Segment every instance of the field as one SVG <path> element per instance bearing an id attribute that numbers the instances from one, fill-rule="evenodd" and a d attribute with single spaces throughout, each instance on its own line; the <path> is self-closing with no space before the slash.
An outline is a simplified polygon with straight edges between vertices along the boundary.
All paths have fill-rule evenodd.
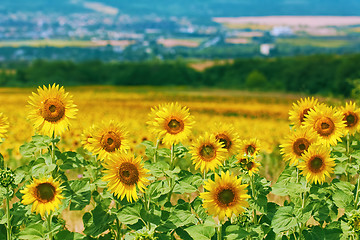
<path id="1" fill-rule="evenodd" d="M 348 45 L 352 42 L 351 41 L 335 39 L 327 39 L 325 42 L 323 39 L 301 38 L 281 38 L 276 40 L 276 43 L 281 44 L 289 44 L 295 46 L 312 46 L 317 47 L 332 48 L 336 48 Z"/>

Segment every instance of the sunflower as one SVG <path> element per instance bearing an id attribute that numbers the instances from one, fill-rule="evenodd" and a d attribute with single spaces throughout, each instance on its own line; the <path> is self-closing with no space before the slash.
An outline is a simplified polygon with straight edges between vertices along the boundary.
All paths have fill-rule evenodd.
<path id="1" fill-rule="evenodd" d="M 305 152 L 302 157 L 303 161 L 299 163 L 298 168 L 302 171 L 301 174 L 305 176 L 308 182 L 323 183 L 325 180 L 325 176 L 330 177 L 330 173 L 332 173 L 335 165 L 334 159 L 330 158 L 330 148 L 326 146 L 322 145 L 311 145 Z"/>
<path id="2" fill-rule="evenodd" d="M 232 125 L 229 125 L 217 124 L 214 129 L 214 134 L 216 139 L 220 141 L 223 144 L 223 148 L 227 150 L 230 155 L 232 155 L 237 152 L 238 149 L 241 143 L 241 142 L 238 135 L 234 132 L 234 129 Z"/>
<path id="3" fill-rule="evenodd" d="M 343 116 L 341 111 L 336 111 L 334 108 L 323 105 L 319 105 L 310 110 L 307 118 L 304 122 L 304 128 L 313 129 L 317 133 L 319 140 L 323 143 L 328 146 L 332 146 L 337 144 L 337 141 L 341 141 L 341 137 L 342 137 L 345 131 L 345 121 L 343 121 Z"/>
<path id="4" fill-rule="evenodd" d="M 349 134 L 353 135 L 359 130 L 360 126 L 360 109 L 357 108 L 355 103 L 354 103 L 350 101 L 349 103 L 346 103 L 345 107 L 343 107 L 341 108 L 343 115 L 343 121 L 347 122 L 346 123 L 345 129 Z"/>
<path id="5" fill-rule="evenodd" d="M 254 159 L 252 159 L 243 157 L 238 160 L 238 163 L 242 169 L 243 170 L 249 174 L 249 176 L 251 176 L 259 171 L 259 167 L 262 165 L 259 163 Z"/>
<path id="6" fill-rule="evenodd" d="M 153 108 L 149 116 L 154 118 L 147 122 L 153 129 L 151 131 L 156 134 L 158 138 L 163 138 L 163 142 L 170 145 L 178 143 L 184 141 L 188 137 L 191 132 L 192 125 L 194 124 L 193 116 L 190 116 L 189 109 L 184 107 L 177 103 L 172 103 L 170 104 L 165 104 L 158 107 Z"/>
<path id="7" fill-rule="evenodd" d="M 289 111 L 289 119 L 291 123 L 296 129 L 300 127 L 304 122 L 307 117 L 308 114 L 311 109 L 314 109 L 314 107 L 319 105 L 318 100 L 313 97 L 310 100 L 309 96 L 308 98 L 298 100 L 297 103 L 293 103 L 293 104 L 292 110 Z"/>
<path id="8" fill-rule="evenodd" d="M 2 113 L 0 113 L 0 142 L 2 142 L 3 138 L 6 138 L 7 137 L 7 133 L 9 126 L 8 118 Z"/>
<path id="9" fill-rule="evenodd" d="M 99 125 L 93 127 L 90 133 L 92 137 L 87 139 L 89 143 L 87 146 L 90 151 L 94 154 L 98 154 L 100 159 L 105 159 L 112 155 L 118 151 L 122 152 L 126 152 L 130 147 L 130 143 L 128 139 L 128 133 L 121 124 L 117 123 L 113 121 L 107 123 L 103 122 Z"/>
<path id="10" fill-rule="evenodd" d="M 54 85 L 48 87 L 44 86 L 37 89 L 38 93 L 37 94 L 33 92 L 28 102 L 30 105 L 30 110 L 28 118 L 33 122 L 35 129 L 39 131 L 39 133 L 50 136 L 57 135 L 61 135 L 65 130 L 69 128 L 70 124 L 70 119 L 74 119 L 77 112 L 76 105 L 73 104 L 72 96 L 65 92 L 63 87 L 59 88 L 59 85 L 52 84 Z"/>
<path id="11" fill-rule="evenodd" d="M 81 143 L 85 149 L 88 149 L 86 150 L 91 151 L 92 147 L 91 149 L 91 143 L 89 139 L 92 139 L 93 138 L 92 133 L 94 130 L 94 126 L 92 126 L 89 128 L 84 130 L 81 136 Z"/>
<path id="12" fill-rule="evenodd" d="M 221 178 L 219 175 L 215 174 L 215 181 L 210 180 L 210 179 L 205 182 L 204 187 L 208 192 L 200 193 L 200 196 L 203 200 L 203 206 L 209 214 L 219 217 L 219 220 L 222 220 L 226 217 L 231 218 L 233 214 L 238 215 L 244 212 L 244 208 L 249 206 L 247 200 L 247 199 L 251 197 L 247 194 L 247 189 L 248 184 L 242 184 L 241 179 L 232 174 L 226 173 L 221 174 Z"/>
<path id="13" fill-rule="evenodd" d="M 32 212 L 36 212 L 36 214 L 40 213 L 41 216 L 44 216 L 46 211 L 48 215 L 50 212 L 55 210 L 61 203 L 61 199 L 65 199 L 61 194 L 62 190 L 59 182 L 55 181 L 51 177 L 47 179 L 45 178 L 38 180 L 33 178 L 33 184 L 27 185 L 25 189 L 19 191 L 25 195 L 23 195 L 21 203 L 25 205 L 33 204 L 32 207 Z"/>
<path id="14" fill-rule="evenodd" d="M 140 191 L 144 192 L 145 186 L 149 181 L 146 177 L 148 177 L 148 170 L 143 167 L 143 163 L 141 163 L 141 157 L 134 158 L 134 156 L 127 154 L 121 153 L 117 153 L 112 155 L 107 159 L 106 158 L 103 165 L 106 169 L 104 171 L 105 176 L 101 179 L 108 182 L 107 186 L 112 193 L 114 193 L 118 198 L 120 195 L 121 201 L 126 195 L 127 201 L 131 202 L 138 199 L 136 189 L 136 185 Z"/>
<path id="15" fill-rule="evenodd" d="M 258 139 L 252 138 L 254 139 L 244 140 L 243 140 L 240 146 L 240 150 L 241 156 L 247 155 L 250 156 L 255 156 L 260 150 L 260 143 Z"/>
<path id="16" fill-rule="evenodd" d="M 223 148 L 223 144 L 218 141 L 213 134 L 205 133 L 205 136 L 200 136 L 196 142 L 192 146 L 189 151 L 192 155 L 193 164 L 195 164 L 195 169 L 200 168 L 201 172 L 205 171 L 208 172 L 209 170 L 214 171 L 216 167 L 226 160 L 227 150 Z"/>
<path id="17" fill-rule="evenodd" d="M 290 161 L 290 165 L 296 165 L 298 164 L 298 160 L 304 153 L 309 147 L 312 144 L 317 141 L 317 136 L 315 132 L 311 129 L 309 130 L 302 128 L 291 133 L 288 138 L 284 144 L 280 145 L 281 149 L 280 151 L 283 156 L 284 161 Z"/>

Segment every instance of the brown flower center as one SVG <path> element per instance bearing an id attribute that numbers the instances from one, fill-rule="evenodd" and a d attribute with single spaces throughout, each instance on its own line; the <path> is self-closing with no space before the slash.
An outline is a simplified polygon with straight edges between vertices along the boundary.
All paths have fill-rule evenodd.
<path id="1" fill-rule="evenodd" d="M 119 178 L 121 182 L 127 185 L 131 185 L 136 184 L 139 180 L 139 173 L 138 169 L 133 163 L 127 162 L 123 162 L 120 166 L 118 172 Z"/>
<path id="2" fill-rule="evenodd" d="M 55 196 L 55 188 L 52 184 L 48 183 L 42 183 L 37 186 L 36 187 L 36 196 L 37 200 L 43 203 L 45 203 L 49 202 L 53 200 Z"/>
<path id="3" fill-rule="evenodd" d="M 300 157 L 308 148 L 310 144 L 310 142 L 305 138 L 298 138 L 293 144 L 293 150 L 296 155 Z"/>
<path id="4" fill-rule="evenodd" d="M 41 114 L 44 119 L 49 122 L 56 122 L 62 119 L 65 115 L 65 105 L 59 99 L 55 98 L 49 98 L 44 101 L 42 108 L 40 111 Z"/>
<path id="5" fill-rule="evenodd" d="M 251 161 L 247 163 L 246 167 L 248 171 L 253 170 L 251 169 L 255 166 L 254 162 Z"/>
<path id="6" fill-rule="evenodd" d="M 344 116 L 343 120 L 346 121 L 346 127 L 351 127 L 355 126 L 358 122 L 358 116 L 354 113 L 352 112 L 348 112 L 344 114 Z"/>
<path id="7" fill-rule="evenodd" d="M 118 149 L 119 149 L 121 145 L 121 141 L 120 137 L 116 133 L 112 131 L 109 131 L 102 135 L 100 142 L 103 149 L 108 152 L 113 152 Z"/>
<path id="8" fill-rule="evenodd" d="M 320 172 L 323 166 L 323 160 L 319 157 L 317 156 L 315 157 L 309 161 L 309 170 L 312 172 L 316 173 Z"/>
<path id="9" fill-rule="evenodd" d="M 330 118 L 326 117 L 322 117 L 316 121 L 315 128 L 318 134 L 322 136 L 327 136 L 331 135 L 334 131 L 335 130 L 335 126 L 333 122 Z"/>
<path id="10" fill-rule="evenodd" d="M 222 143 L 223 147 L 224 148 L 228 150 L 229 150 L 232 144 L 231 140 L 230 139 L 227 135 L 223 134 L 218 134 L 217 136 L 216 134 L 216 139 L 219 140 L 220 143 Z"/>
<path id="11" fill-rule="evenodd" d="M 255 153 L 256 149 L 256 147 L 255 146 L 251 144 L 252 145 L 247 145 L 245 149 L 246 153 L 246 154 L 251 155 L 253 155 Z"/>
<path id="12" fill-rule="evenodd" d="M 167 132 L 174 135 L 180 133 L 178 132 L 182 132 L 184 129 L 184 122 L 178 118 L 176 117 L 171 117 L 166 126 L 165 125 L 165 130 L 166 128 Z"/>
<path id="13" fill-rule="evenodd" d="M 307 115 L 311 108 L 306 108 L 301 112 L 300 117 L 300 122 L 303 123 L 307 117 L 306 115 Z"/>
<path id="14" fill-rule="evenodd" d="M 233 204 L 235 199 L 235 194 L 231 188 L 224 188 L 226 189 L 221 189 L 217 194 L 217 200 L 218 204 L 222 207 L 227 207 Z"/>
<path id="15" fill-rule="evenodd" d="M 213 160 L 216 156 L 216 152 L 214 146 L 210 144 L 206 145 L 203 145 L 200 150 L 199 153 L 203 160 L 208 161 L 209 161 Z"/>

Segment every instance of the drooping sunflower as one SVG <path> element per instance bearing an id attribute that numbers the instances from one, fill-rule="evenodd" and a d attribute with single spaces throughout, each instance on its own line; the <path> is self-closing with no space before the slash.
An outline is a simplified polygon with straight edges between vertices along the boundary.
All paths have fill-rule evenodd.
<path id="1" fill-rule="evenodd" d="M 103 164 L 106 169 L 104 171 L 105 176 L 101 179 L 108 182 L 107 186 L 112 193 L 116 196 L 121 198 L 121 200 L 126 196 L 128 202 L 136 201 L 138 199 L 137 192 L 137 187 L 143 193 L 149 180 L 145 177 L 148 177 L 149 170 L 145 169 L 141 161 L 141 157 L 135 157 L 129 154 L 119 153 L 115 153 L 105 160 Z"/>
<path id="2" fill-rule="evenodd" d="M 232 155 L 237 152 L 240 146 L 241 142 L 237 133 L 236 134 L 232 125 L 217 124 L 214 128 L 213 133 L 214 131 L 215 138 L 218 140 L 223 144 L 223 148 L 227 150 L 230 155 Z"/>
<path id="3" fill-rule="evenodd" d="M 249 174 L 249 176 L 251 176 L 256 173 L 259 172 L 259 167 L 262 165 L 253 158 L 241 157 L 243 158 L 238 159 L 238 163 L 242 169 L 243 170 Z"/>
<path id="4" fill-rule="evenodd" d="M 345 127 L 346 133 L 350 133 L 348 134 L 353 135 L 360 129 L 360 109 L 356 107 L 356 103 L 354 103 L 350 101 L 349 103 L 347 102 L 345 106 L 341 108 L 343 115 L 343 122 L 344 120 L 346 125 Z"/>
<path id="5" fill-rule="evenodd" d="M 301 99 L 296 102 L 298 103 L 293 103 L 292 111 L 291 109 L 289 112 L 289 119 L 292 125 L 297 129 L 301 127 L 307 117 L 307 115 L 311 109 L 314 109 L 314 107 L 319 105 L 318 100 L 319 99 L 314 99 L 314 97 L 310 98 L 309 97 L 307 98 Z"/>
<path id="6" fill-rule="evenodd" d="M 41 216 L 44 216 L 46 211 L 48 215 L 49 214 L 56 209 L 64 198 L 61 194 L 62 190 L 59 182 L 56 181 L 55 182 L 52 177 L 49 178 L 44 178 L 39 180 L 34 178 L 32 183 L 26 186 L 24 190 L 19 191 L 24 194 L 21 203 L 25 205 L 33 204 L 32 207 L 32 212 L 36 212 L 36 214 L 40 213 Z"/>
<path id="7" fill-rule="evenodd" d="M 9 126 L 8 118 L 2 113 L 0 113 L 0 142 L 1 142 L 4 140 L 2 139 L 7 137 L 7 134 Z"/>
<path id="8" fill-rule="evenodd" d="M 290 161 L 290 165 L 296 165 L 298 164 L 298 160 L 304 153 L 309 147 L 312 144 L 316 142 L 317 138 L 317 136 L 315 132 L 311 129 L 310 129 L 301 128 L 296 131 L 293 131 L 288 137 L 284 144 L 280 145 L 281 149 L 280 152 L 283 156 L 284 161 Z"/>
<path id="9" fill-rule="evenodd" d="M 114 121 L 108 122 L 103 122 L 99 125 L 93 127 L 90 133 L 92 137 L 87 139 L 90 144 L 87 145 L 90 151 L 94 154 L 98 154 L 100 159 L 103 160 L 109 157 L 117 152 L 126 152 L 130 147 L 130 143 L 128 139 L 128 133 L 125 129 L 123 125 Z"/>
<path id="10" fill-rule="evenodd" d="M 242 156 L 246 155 L 251 156 L 255 156 L 260 150 L 260 143 L 258 139 L 254 138 L 246 140 L 243 140 L 240 146 L 240 155 Z"/>
<path id="11" fill-rule="evenodd" d="M 242 179 L 238 178 L 234 175 L 227 172 L 221 174 L 221 178 L 219 175 L 215 174 L 215 181 L 210 180 L 210 179 L 205 182 L 204 187 L 208 192 L 200 193 L 200 198 L 204 199 L 203 200 L 203 206 L 207 211 L 210 214 L 214 216 L 218 216 L 220 221 L 226 217 L 231 218 L 233 214 L 238 215 L 244 212 L 244 208 L 249 206 L 247 200 L 247 199 L 251 197 L 247 194 L 247 189 L 248 184 L 242 184 Z"/>
<path id="12" fill-rule="evenodd" d="M 59 88 L 59 85 L 52 84 L 54 85 L 48 87 L 44 86 L 37 89 L 38 93 L 32 93 L 28 102 L 30 105 L 30 110 L 28 118 L 32 121 L 35 128 L 40 134 L 51 136 L 56 135 L 60 135 L 69 128 L 70 124 L 70 119 L 74 119 L 76 115 L 77 111 L 76 105 L 73 104 L 72 96 L 67 92 L 66 93 L 63 87 Z"/>
<path id="13" fill-rule="evenodd" d="M 149 115 L 149 116 L 155 118 L 147 122 L 153 129 L 151 131 L 158 136 L 156 138 L 163 138 L 163 142 L 170 145 L 178 143 L 184 141 L 188 137 L 191 132 L 192 125 L 194 124 L 193 116 L 190 116 L 189 109 L 184 107 L 177 103 L 170 103 L 168 104 L 160 105 L 159 107 L 155 107 Z"/>
<path id="14" fill-rule="evenodd" d="M 330 173 L 333 173 L 333 168 L 335 165 L 334 159 L 330 158 L 330 148 L 326 146 L 322 145 L 318 145 L 312 144 L 308 149 L 302 156 L 303 161 L 299 162 L 298 168 L 302 171 L 301 174 L 306 177 L 307 181 L 311 183 L 313 182 L 322 184 L 325 180 L 325 176 L 330 177 Z"/>
<path id="15" fill-rule="evenodd" d="M 208 172 L 209 170 L 214 171 L 216 167 L 223 163 L 225 161 L 227 154 L 227 149 L 223 148 L 223 144 L 218 141 L 213 134 L 205 133 L 205 136 L 200 136 L 196 142 L 191 146 L 189 151 L 192 155 L 193 164 L 195 164 L 195 169 L 200 168 L 201 172 L 205 171 Z"/>
<path id="16" fill-rule="evenodd" d="M 317 133 L 318 137 L 318 141 L 320 141 L 324 144 L 328 146 L 333 146 L 337 144 L 337 141 L 341 141 L 341 137 L 345 134 L 345 121 L 343 121 L 343 116 L 341 111 L 336 111 L 335 108 L 329 107 L 324 105 L 316 106 L 308 112 L 308 116 L 304 123 L 304 128 L 311 129 Z"/>

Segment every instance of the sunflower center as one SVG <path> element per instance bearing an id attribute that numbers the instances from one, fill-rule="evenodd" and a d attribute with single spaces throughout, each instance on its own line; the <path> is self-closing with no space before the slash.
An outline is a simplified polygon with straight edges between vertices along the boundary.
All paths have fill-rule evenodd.
<path id="1" fill-rule="evenodd" d="M 300 115 L 300 119 L 301 123 L 304 122 L 307 117 L 308 116 L 304 116 L 307 115 L 310 110 L 310 108 L 305 108 Z"/>
<path id="2" fill-rule="evenodd" d="M 301 156 L 308 148 L 310 144 L 310 143 L 307 139 L 303 138 L 300 138 L 296 140 L 293 145 L 293 149 L 294 153 L 298 156 Z"/>
<path id="3" fill-rule="evenodd" d="M 227 149 L 228 150 L 229 150 L 232 144 L 231 140 L 230 139 L 227 135 L 223 134 L 218 134 L 217 136 L 216 134 L 216 139 L 220 141 L 219 142 L 223 144 L 223 148 Z"/>
<path id="4" fill-rule="evenodd" d="M 37 200 L 39 200 L 41 202 L 49 202 L 53 200 L 55 196 L 55 188 L 52 184 L 48 183 L 40 183 L 36 188 L 36 192 Z"/>
<path id="5" fill-rule="evenodd" d="M 120 181 L 125 184 L 128 185 L 132 185 L 137 183 L 139 179 L 139 173 L 138 169 L 133 163 L 127 162 L 123 162 L 120 166 L 118 172 Z"/>
<path id="6" fill-rule="evenodd" d="M 315 128 L 318 134 L 322 136 L 327 136 L 331 135 L 334 131 L 335 130 L 335 126 L 333 122 L 330 118 L 326 117 L 321 117 L 316 123 Z"/>
<path id="7" fill-rule="evenodd" d="M 174 135 L 179 133 L 180 132 L 184 130 L 184 125 L 183 121 L 177 118 L 173 117 L 172 116 L 166 127 L 167 132 Z"/>
<path id="8" fill-rule="evenodd" d="M 248 145 L 246 148 L 246 153 L 249 155 L 253 155 L 254 154 L 256 149 L 255 148 L 253 145 Z"/>
<path id="9" fill-rule="evenodd" d="M 246 166 L 247 167 L 247 171 L 248 169 L 249 171 L 252 170 L 253 166 L 254 168 L 254 162 L 250 161 L 251 162 L 248 162 Z"/>
<path id="10" fill-rule="evenodd" d="M 320 157 L 317 157 L 313 158 L 310 162 L 310 169 L 311 171 L 317 173 L 318 171 L 319 173 L 323 165 L 323 161 Z"/>
<path id="11" fill-rule="evenodd" d="M 210 145 L 203 145 L 200 150 L 200 156 L 206 161 L 210 161 L 215 158 L 216 154 L 214 146 L 209 144 Z"/>
<path id="12" fill-rule="evenodd" d="M 121 140 L 119 136 L 114 132 L 112 131 L 107 131 L 102 137 L 100 141 L 102 147 L 105 151 L 109 152 L 113 152 L 121 147 Z"/>
<path id="13" fill-rule="evenodd" d="M 223 206 L 228 206 L 232 204 L 234 202 L 235 196 L 234 191 L 233 193 L 232 189 L 226 188 L 228 189 L 223 189 L 217 194 L 217 198 L 219 205 Z"/>
<path id="14" fill-rule="evenodd" d="M 49 122 L 56 122 L 63 118 L 65 115 L 65 105 L 59 99 L 55 98 L 49 98 L 44 101 L 42 108 L 40 111 L 41 114 L 44 119 Z"/>
<path id="15" fill-rule="evenodd" d="M 343 119 L 345 122 L 346 120 L 346 125 L 347 127 L 351 127 L 355 126 L 358 122 L 358 118 L 357 115 L 351 112 L 350 112 L 343 114 L 345 115 Z"/>

